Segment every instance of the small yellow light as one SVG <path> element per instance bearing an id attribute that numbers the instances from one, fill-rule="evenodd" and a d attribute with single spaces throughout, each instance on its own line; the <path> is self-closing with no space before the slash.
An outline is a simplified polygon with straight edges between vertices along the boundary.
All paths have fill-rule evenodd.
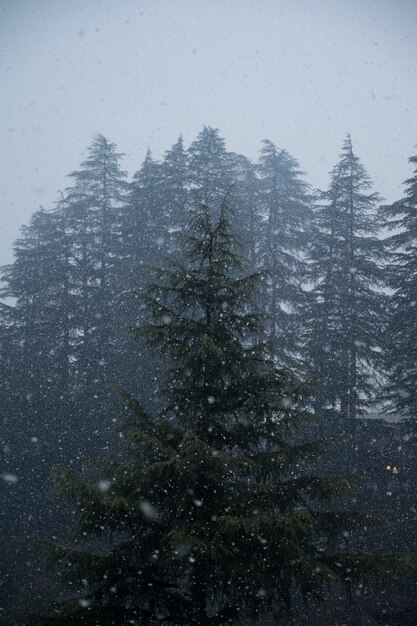
<path id="1" fill-rule="evenodd" d="M 393 471 L 397 471 L 397 467 L 395 465 L 393 468 Z"/>
<path id="2" fill-rule="evenodd" d="M 386 468 L 387 471 L 390 471 L 391 469 L 391 465 L 387 465 Z"/>

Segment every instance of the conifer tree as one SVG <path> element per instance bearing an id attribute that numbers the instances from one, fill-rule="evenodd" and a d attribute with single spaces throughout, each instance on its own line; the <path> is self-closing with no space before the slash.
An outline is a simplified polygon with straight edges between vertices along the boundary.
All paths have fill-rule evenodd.
<path id="1" fill-rule="evenodd" d="M 28 225 L 21 228 L 21 235 L 14 244 L 15 262 L 1 269 L 4 285 L 2 291 L 3 296 L 15 299 L 15 306 L 4 305 L 3 309 L 9 333 L 16 336 L 17 349 L 15 355 L 19 360 L 19 368 L 15 370 L 15 383 L 18 397 L 15 408 L 25 422 L 19 424 L 23 430 L 30 424 L 35 430 L 44 427 L 53 414 L 51 402 L 54 397 L 55 410 L 64 408 L 60 399 L 67 395 L 67 386 L 63 384 L 68 371 L 68 364 L 58 361 L 65 347 L 65 339 L 63 330 L 64 308 L 62 297 L 63 280 L 62 237 L 61 227 L 58 216 L 42 209 L 34 213 Z"/>
<path id="2" fill-rule="evenodd" d="M 161 169 L 164 218 L 167 241 L 166 249 L 173 244 L 172 237 L 168 237 L 171 233 L 181 230 L 185 227 L 188 196 L 187 183 L 187 155 L 184 149 L 182 136 L 180 136 L 177 142 L 165 154 Z"/>
<path id="3" fill-rule="evenodd" d="M 371 182 L 360 160 L 353 152 L 351 140 L 349 135 L 344 143 L 339 162 L 332 171 L 329 190 L 321 195 L 321 203 L 316 206 L 312 241 L 310 246 L 311 276 L 314 287 L 305 326 L 309 330 L 306 351 L 313 376 L 322 383 L 322 392 L 318 396 L 317 408 L 321 411 L 330 408 L 339 412 L 346 425 L 354 429 L 356 415 L 375 398 L 375 377 L 381 370 L 382 362 L 380 345 L 386 299 L 380 288 L 384 286 L 382 265 L 384 257 L 383 242 L 377 237 L 382 225 L 375 208 L 380 199 L 377 193 L 369 193 Z"/>
<path id="4" fill-rule="evenodd" d="M 166 225 L 164 221 L 164 214 L 161 171 L 161 164 L 154 160 L 149 149 L 140 168 L 133 176 L 123 214 L 123 224 L 124 258 L 128 260 L 126 266 L 130 287 L 132 283 L 132 278 L 136 276 L 139 269 L 150 265 L 154 261 L 156 252 L 163 247 L 166 232 Z"/>
<path id="5" fill-rule="evenodd" d="M 256 167 L 249 159 L 242 155 L 234 153 L 230 153 L 230 159 L 232 166 L 231 174 L 233 182 L 230 191 L 230 204 L 234 209 L 236 217 L 236 231 L 241 240 L 243 245 L 248 266 L 254 271 L 260 265 L 261 261 L 260 245 L 262 228 L 262 218 L 259 212 L 258 199 L 258 182 Z"/>
<path id="6" fill-rule="evenodd" d="M 87 400 L 97 393 L 97 389 L 107 382 L 113 365 L 112 361 L 118 325 L 116 314 L 121 272 L 119 261 L 121 254 L 121 212 L 126 186 L 124 180 L 126 173 L 120 169 L 121 154 L 116 153 L 116 146 L 99 134 L 88 148 L 88 156 L 79 169 L 69 175 L 75 183 L 66 191 L 65 206 L 67 235 L 70 239 L 71 271 L 70 279 L 73 293 L 77 298 L 76 316 L 73 322 L 76 340 L 75 350 L 78 378 L 76 384 Z"/>
<path id="7" fill-rule="evenodd" d="M 94 140 L 80 169 L 70 175 L 75 183 L 61 197 L 52 211 L 38 210 L 21 230 L 21 236 L 14 244 L 15 261 L 2 270 L 4 285 L 1 295 L 15 299 L 15 306 L 4 305 L 3 310 L 10 331 L 16 338 L 19 367 L 14 369 L 14 382 L 18 397 L 14 410 L 20 416 L 14 427 L 26 433 L 25 439 L 35 436 L 46 443 L 49 454 L 42 454 L 45 465 L 51 457 L 55 463 L 61 454 L 63 459 L 74 456 L 68 453 L 61 437 L 71 431 L 70 440 L 74 440 L 74 420 L 77 412 L 76 434 L 86 441 L 82 434 L 98 429 L 88 418 L 92 404 L 97 405 L 95 394 L 106 395 L 105 384 L 111 379 L 114 383 L 116 366 L 120 360 L 116 350 L 119 321 L 117 315 L 121 271 L 119 266 L 120 248 L 120 212 L 124 189 L 124 175 L 119 166 L 120 155 L 116 153 L 114 145 L 100 135 Z M 27 443 L 29 457 L 34 458 L 33 444 Z M 71 423 L 67 412 L 71 401 L 71 405 Z"/>
<path id="8" fill-rule="evenodd" d="M 220 137 L 218 130 L 205 125 L 197 138 L 191 145 L 188 151 L 188 167 L 189 185 L 198 192 L 198 197 L 202 199 L 208 206 L 213 207 L 218 206 L 225 194 L 229 189 L 233 181 L 231 171 L 232 167 L 230 155 L 226 150 L 224 139 Z"/>
<path id="9" fill-rule="evenodd" d="M 204 201 L 210 207 L 218 206 L 225 194 L 228 194 L 230 205 L 236 213 L 236 231 L 244 244 L 247 252 L 247 259 L 250 267 L 254 269 L 264 260 L 257 258 L 261 239 L 260 225 L 262 221 L 258 205 L 258 180 L 256 174 L 256 168 L 251 161 L 242 155 L 226 151 L 225 139 L 220 137 L 218 129 L 205 126 L 196 139 L 191 145 L 187 152 L 188 191 L 192 198 L 197 198 Z"/>
<path id="10" fill-rule="evenodd" d="M 258 187 L 258 212 L 262 219 L 259 243 L 259 263 L 272 271 L 265 294 L 267 311 L 270 316 L 270 336 L 281 340 L 280 356 L 286 364 L 293 363 L 298 351 L 297 335 L 299 331 L 300 309 L 304 302 L 304 296 L 301 285 L 305 275 L 305 252 L 307 241 L 307 229 L 310 218 L 310 198 L 308 192 L 308 186 L 300 177 L 303 173 L 299 171 L 299 163 L 285 150 L 279 150 L 270 140 L 264 140 L 258 167 L 259 182 Z"/>
<path id="11" fill-rule="evenodd" d="M 143 162 L 128 186 L 128 190 L 122 210 L 120 256 L 119 261 L 120 273 L 118 281 L 118 325 L 120 330 L 133 323 L 141 323 L 141 308 L 132 292 L 139 281 L 144 282 L 149 276 L 149 270 L 159 254 L 163 251 L 167 253 L 170 248 L 170 226 L 178 217 L 173 215 L 179 210 L 180 194 L 177 168 L 182 152 L 182 144 L 180 140 L 173 148 L 166 168 L 152 157 L 152 152 L 148 149 Z M 133 338 L 125 332 L 119 332 L 117 349 L 118 367 L 114 369 L 114 382 L 123 383 L 140 394 L 142 398 L 148 395 L 149 388 L 152 383 L 149 374 L 150 355 L 145 346 L 140 352 L 133 347 Z M 141 389 L 137 389 L 140 380 Z"/>
<path id="12" fill-rule="evenodd" d="M 133 414 L 124 429 L 129 456 L 126 461 L 107 466 L 86 480 L 65 469 L 59 471 L 61 491 L 71 498 L 78 513 L 78 533 L 73 547 L 42 544 L 57 575 L 79 593 L 57 605 L 50 620 L 44 615 L 39 623 L 112 625 L 137 624 L 197 625 L 265 623 L 272 614 L 275 620 L 293 615 L 293 599 L 297 591 L 307 598 L 331 581 L 352 582 L 366 570 L 367 558 L 350 554 L 344 547 L 348 530 L 361 518 L 331 507 L 329 500 L 335 488 L 347 482 L 331 476 L 321 478 L 305 468 L 308 457 L 317 453 L 317 446 L 296 435 L 304 422 L 312 418 L 303 407 L 307 391 L 296 383 L 290 371 L 276 366 L 267 342 L 255 343 L 264 319 L 252 306 L 262 274 L 245 275 L 224 202 L 218 215 L 203 204 L 191 213 L 189 230 L 183 237 L 183 259 L 154 270 L 155 282 L 144 288 L 143 297 L 147 306 L 147 322 L 136 331 L 147 339 L 170 364 L 158 391 L 166 397 L 166 407 L 158 414 L 146 412 L 133 398 L 127 398 Z"/>
<path id="13" fill-rule="evenodd" d="M 384 346 L 386 350 L 386 364 L 389 374 L 386 394 L 391 404 L 391 408 L 406 417 L 414 419 L 417 414 L 417 370 L 416 365 L 417 343 L 417 326 L 415 316 L 417 301 L 417 156 L 413 156 L 408 160 L 414 168 L 413 176 L 405 181 L 405 193 L 402 199 L 389 206 L 382 207 L 381 215 L 387 220 L 387 227 L 396 232 L 387 239 L 390 262 L 386 272 L 389 286 L 394 290 L 391 300 L 387 339 Z"/>
<path id="14" fill-rule="evenodd" d="M 70 458 L 63 443 L 63 437 L 68 426 L 67 419 L 69 360 L 65 322 L 66 310 L 63 296 L 65 259 L 60 216 L 42 209 L 34 213 L 28 225 L 21 229 L 21 235 L 14 244 L 15 262 L 2 269 L 4 284 L 1 295 L 15 299 L 6 301 L 0 308 L 2 323 L 0 344 L 1 390 L 0 394 L 2 455 L 0 475 L 10 476 L 11 484 L 3 481 L 0 488 L 2 531 L 0 548 L 5 572 L 3 583 L 15 579 L 14 591 L 19 588 L 17 581 L 25 575 L 25 557 L 15 538 L 34 528 L 34 518 L 38 529 L 53 529 L 50 514 L 55 505 L 44 505 L 51 465 L 58 462 L 68 462 Z M 2 587 L 0 594 L 4 599 L 11 595 Z"/>

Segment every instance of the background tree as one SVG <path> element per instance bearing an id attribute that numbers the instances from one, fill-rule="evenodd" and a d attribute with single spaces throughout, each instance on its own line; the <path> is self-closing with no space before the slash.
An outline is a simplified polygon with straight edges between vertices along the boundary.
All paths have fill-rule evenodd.
<path id="1" fill-rule="evenodd" d="M 299 331 L 300 309 L 305 299 L 301 285 L 305 274 L 305 258 L 303 253 L 307 244 L 307 229 L 310 218 L 310 201 L 307 184 L 301 179 L 298 162 L 285 150 L 279 150 L 270 140 L 264 140 L 259 161 L 258 170 L 259 179 L 258 188 L 258 212 L 262 219 L 258 248 L 259 264 L 272 270 L 265 292 L 267 310 L 270 317 L 270 338 L 280 338 L 280 358 L 285 364 L 293 363 L 299 354 L 296 337 Z"/>
<path id="2" fill-rule="evenodd" d="M 395 232 L 387 240 L 390 263 L 387 269 L 388 283 L 393 290 L 390 306 L 390 314 L 386 344 L 386 362 L 389 372 L 389 379 L 386 392 L 392 409 L 406 417 L 414 419 L 417 413 L 417 370 L 416 366 L 417 342 L 417 325 L 415 319 L 417 296 L 417 156 L 412 156 L 409 160 L 414 169 L 413 176 L 405 181 L 405 193 L 402 199 L 389 206 L 383 207 L 381 214 L 387 221 L 387 227 Z"/>
<path id="3" fill-rule="evenodd" d="M 176 143 L 165 153 L 162 165 L 162 182 L 164 201 L 164 209 L 167 234 L 166 232 L 167 244 L 173 245 L 176 243 L 170 235 L 174 232 L 181 230 L 186 226 L 188 201 L 187 160 L 187 155 L 184 148 L 182 136 L 180 136 Z"/>
<path id="4" fill-rule="evenodd" d="M 254 272 L 260 266 L 261 260 L 261 253 L 260 249 L 262 217 L 259 212 L 258 199 L 258 188 L 259 180 L 257 176 L 256 165 L 252 163 L 249 159 L 242 155 L 231 153 L 230 158 L 232 166 L 232 178 L 233 182 L 229 192 L 229 200 L 230 204 L 233 208 L 236 218 L 235 223 L 236 232 L 241 239 L 248 265 Z"/>
<path id="5" fill-rule="evenodd" d="M 2 269 L 3 284 L 2 295 L 7 297 L 1 308 L 2 332 L 0 351 L 2 397 L 1 402 L 1 466 L 0 475 L 4 477 L 0 485 L 2 533 L 0 538 L 3 565 L 6 571 L 2 577 L 2 586 L 14 578 L 15 590 L 25 573 L 25 557 L 14 536 L 27 533 L 33 526 L 33 519 L 42 520 L 42 526 L 52 532 L 57 519 L 55 505 L 46 506 L 42 497 L 49 477 L 51 464 L 70 460 L 64 453 L 68 395 L 69 358 L 67 340 L 64 291 L 65 259 L 62 224 L 59 215 L 40 210 L 34 214 L 28 225 L 21 229 L 21 236 L 14 244 L 15 262 Z M 2 588 L 1 593 L 3 598 L 13 597 L 13 590 Z"/>
<path id="6" fill-rule="evenodd" d="M 19 365 L 20 369 L 19 399 L 18 404 L 22 413 L 26 415 L 31 427 L 36 430 L 40 425 L 37 420 L 51 418 L 50 414 L 40 417 L 40 412 L 45 413 L 47 400 L 58 386 L 64 395 L 66 391 L 56 357 L 63 348 L 62 320 L 63 316 L 61 295 L 62 285 L 61 260 L 57 254 L 61 240 L 61 236 L 59 220 L 53 215 L 41 209 L 33 215 L 28 226 L 21 228 L 21 237 L 14 243 L 15 263 L 3 269 L 3 296 L 15 299 L 15 306 L 5 306 L 3 310 L 8 320 L 8 326 L 18 333 L 21 344 L 18 352 L 21 356 Z M 68 371 L 68 367 L 63 367 L 63 372 Z"/>
<path id="7" fill-rule="evenodd" d="M 106 384 L 117 381 L 110 372 L 115 370 L 118 325 L 115 296 L 119 287 L 116 272 L 119 249 L 119 212 L 124 183 L 114 145 L 99 135 L 90 147 L 89 154 L 79 171 L 72 174 L 74 184 L 51 211 L 40 210 L 35 213 L 14 246 L 15 261 L 2 270 L 4 285 L 2 293 L 7 299 L 3 306 L 5 341 L 0 350 L 4 356 L 5 378 L 13 389 L 6 415 L 6 403 L 2 407 L 2 428 L 5 440 L 4 473 L 13 475 L 16 480 L 13 484 L 4 483 L 4 513 L 13 523 L 7 525 L 3 535 L 5 548 L 21 581 L 27 570 L 19 545 L 11 542 L 11 535 L 20 536 L 35 526 L 58 533 L 63 514 L 47 496 L 51 465 L 60 462 L 79 467 L 84 456 L 104 452 L 107 436 L 100 417 L 100 401 L 104 401 L 111 412 L 112 396 L 109 400 Z"/>
<path id="8" fill-rule="evenodd" d="M 226 150 L 224 139 L 220 137 L 218 129 L 214 129 L 205 125 L 203 129 L 191 145 L 187 152 L 188 158 L 188 174 L 190 187 L 198 192 L 198 197 L 210 207 L 218 206 L 227 191 L 232 183 L 230 155 Z"/>
<path id="9" fill-rule="evenodd" d="M 382 367 L 381 346 L 381 331 L 383 327 L 386 298 L 381 290 L 384 285 L 383 274 L 384 245 L 379 237 L 381 222 L 375 209 L 380 199 L 377 193 L 365 193 L 371 188 L 371 181 L 357 156 L 353 152 L 349 135 L 344 143 L 339 163 L 334 167 L 329 190 L 321 195 L 321 203 L 316 206 L 314 218 L 314 229 L 309 252 L 311 263 L 311 277 L 314 284 L 305 325 L 308 335 L 306 351 L 313 376 L 321 381 L 322 389 L 317 406 L 320 412 L 329 408 L 339 413 L 344 423 L 354 430 L 356 416 L 375 399 L 375 377 Z"/>
<path id="10" fill-rule="evenodd" d="M 72 321 L 73 331 L 75 383 L 84 399 L 83 411 L 87 417 L 91 410 L 91 399 L 96 406 L 97 395 L 107 397 L 106 384 L 113 381 L 110 372 L 114 372 L 115 350 L 119 328 L 117 299 L 120 288 L 120 274 L 121 208 L 124 200 L 125 184 L 124 179 L 126 175 L 120 168 L 121 155 L 116 152 L 116 146 L 99 134 L 89 148 L 89 154 L 80 169 L 69 174 L 75 184 L 66 191 L 66 230 L 70 240 L 71 270 L 70 279 L 72 293 L 77 303 Z"/>

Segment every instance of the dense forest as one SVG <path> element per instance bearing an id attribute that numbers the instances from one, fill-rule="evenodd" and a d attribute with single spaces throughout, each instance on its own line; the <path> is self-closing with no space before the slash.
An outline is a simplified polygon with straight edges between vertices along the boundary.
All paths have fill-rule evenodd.
<path id="1" fill-rule="evenodd" d="M 5 624 L 243 624 L 415 624 L 416 552 L 416 471 L 417 329 L 417 156 L 410 157 L 411 172 L 401 199 L 385 206 L 347 136 L 326 190 L 312 190 L 295 157 L 268 140 L 263 141 L 258 162 L 227 150 L 218 130 L 206 126 L 187 149 L 181 137 L 159 162 L 149 152 L 129 182 L 116 146 L 99 134 L 53 207 L 37 209 L 14 244 L 14 262 L 2 269 L 2 302 L 0 306 L 1 432 L 2 448 L 0 593 Z M 45 562 L 53 572 L 51 580 L 45 575 Z"/>

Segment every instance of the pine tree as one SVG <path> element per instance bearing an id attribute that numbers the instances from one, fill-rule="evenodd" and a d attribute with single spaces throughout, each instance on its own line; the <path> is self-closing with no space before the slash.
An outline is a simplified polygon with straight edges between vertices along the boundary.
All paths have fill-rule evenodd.
<path id="1" fill-rule="evenodd" d="M 204 126 L 201 132 L 188 150 L 188 174 L 189 178 L 188 183 L 197 193 L 197 197 L 211 207 L 218 206 L 224 196 L 228 191 L 233 182 L 232 169 L 230 154 L 226 151 L 224 139 L 220 137 L 219 130 Z"/>
<path id="2" fill-rule="evenodd" d="M 414 168 L 413 176 L 405 181 L 405 193 L 402 199 L 389 206 L 382 207 L 381 215 L 388 220 L 387 226 L 396 233 L 387 239 L 390 259 L 390 263 L 387 269 L 388 283 L 393 290 L 390 306 L 390 315 L 385 344 L 386 352 L 386 363 L 389 373 L 389 379 L 386 392 L 392 408 L 404 416 L 414 419 L 417 413 L 417 369 L 415 365 L 417 345 L 417 325 L 415 319 L 415 309 L 417 302 L 417 156 L 413 156 L 408 160 Z"/>
<path id="3" fill-rule="evenodd" d="M 179 218 L 175 213 L 179 211 L 181 176 L 178 171 L 182 150 L 182 144 L 180 140 L 173 148 L 168 158 L 168 164 L 166 168 L 152 157 L 151 152 L 148 148 L 144 161 L 128 186 L 128 191 L 122 211 L 121 244 L 119 260 L 120 273 L 118 281 L 119 290 L 118 303 L 118 321 L 119 329 L 124 329 L 133 323 L 137 324 L 141 322 L 141 306 L 134 291 L 138 283 L 147 280 L 151 266 L 162 251 L 168 253 L 171 246 L 171 225 Z M 142 400 L 148 396 L 153 380 L 149 374 L 151 357 L 145 346 L 139 351 L 133 347 L 133 338 L 125 332 L 119 333 L 117 349 L 118 367 L 113 370 L 113 383 L 123 383 L 140 395 Z"/>
<path id="4" fill-rule="evenodd" d="M 229 203 L 236 214 L 236 230 L 247 250 L 247 257 L 250 267 L 254 269 L 263 261 L 257 258 L 261 236 L 260 229 L 261 217 L 257 206 L 258 182 L 256 174 L 256 168 L 251 161 L 242 155 L 226 151 L 225 140 L 219 136 L 219 130 L 205 126 L 188 150 L 188 189 L 192 199 L 196 198 L 205 202 L 207 206 L 214 207 L 219 205 L 223 197 L 228 193 Z"/>
<path id="5" fill-rule="evenodd" d="M 146 156 L 139 170 L 134 174 L 132 182 L 129 186 L 129 193 L 123 215 L 123 224 L 124 258 L 127 258 L 127 264 L 130 287 L 135 279 L 139 270 L 149 266 L 154 260 L 158 250 L 162 249 L 166 236 L 166 225 L 164 217 L 161 172 L 161 165 L 153 159 L 151 152 L 148 148 Z"/>
<path id="6" fill-rule="evenodd" d="M 236 231 L 241 240 L 246 253 L 246 257 L 249 268 L 254 271 L 258 268 L 261 262 L 260 257 L 260 248 L 262 221 L 258 205 L 258 179 L 256 173 L 256 166 L 247 158 L 240 154 L 230 153 L 232 184 L 229 195 L 231 208 L 232 206 L 236 215 Z"/>
<path id="7" fill-rule="evenodd" d="M 378 236 L 382 224 L 375 209 L 380 199 L 377 193 L 367 193 L 371 186 L 371 182 L 362 164 L 353 152 L 350 136 L 344 142 L 339 162 L 333 170 L 329 190 L 322 194 L 315 211 L 313 235 L 310 247 L 311 276 L 314 286 L 305 325 L 309 332 L 306 350 L 313 374 L 323 385 L 316 405 L 320 412 L 327 409 L 337 410 L 345 424 L 354 430 L 356 417 L 375 397 L 376 377 L 382 366 L 381 349 L 380 345 L 386 299 L 380 288 L 384 287 L 382 265 L 384 257 L 383 243 Z"/>
<path id="8" fill-rule="evenodd" d="M 264 140 L 258 167 L 259 182 L 258 203 L 258 212 L 262 218 L 261 231 L 259 243 L 259 263 L 272 271 L 267 287 L 265 297 L 267 309 L 270 316 L 270 336 L 281 340 L 280 358 L 287 364 L 293 363 L 298 355 L 298 345 L 297 336 L 299 332 L 300 309 L 305 301 L 301 285 L 305 277 L 305 264 L 304 253 L 307 242 L 307 229 L 310 218 L 310 200 L 307 184 L 300 178 L 299 163 L 285 150 L 279 150 L 270 140 Z"/>
<path id="9" fill-rule="evenodd" d="M 116 314 L 121 272 L 118 259 L 121 251 L 121 212 L 126 186 L 124 180 L 126 174 L 120 168 L 121 154 L 116 153 L 116 146 L 99 134 L 88 148 L 88 156 L 79 169 L 69 175 L 75 183 L 65 193 L 66 231 L 70 240 L 71 270 L 71 290 L 77 297 L 76 316 L 73 323 L 76 340 L 75 350 L 76 368 L 78 375 L 76 383 L 86 399 L 95 395 L 109 379 L 112 368 L 113 347 L 116 342 L 118 323 Z"/>
<path id="10" fill-rule="evenodd" d="M 121 359 L 116 355 L 118 326 L 117 312 L 121 270 L 118 266 L 120 253 L 120 209 L 124 191 L 124 175 L 119 166 L 120 155 L 116 153 L 115 146 L 99 135 L 90 147 L 88 156 L 78 171 L 70 174 L 75 184 L 61 196 L 54 209 L 49 211 L 42 209 L 34 214 L 14 246 L 15 261 L 2 270 L 4 285 L 1 295 L 16 300 L 14 305 L 2 305 L 9 334 L 15 337 L 19 366 L 14 368 L 15 405 L 16 419 L 13 430 L 23 432 L 29 458 L 21 464 L 25 473 L 36 455 L 29 437 L 36 436 L 46 447 L 42 454 L 42 463 L 57 462 L 60 457 L 67 462 L 74 454 L 68 452 L 68 439 L 65 445 L 62 439 L 68 436 L 70 444 L 75 441 L 74 422 L 77 418 L 76 432 L 80 441 L 97 428 L 88 417 L 92 404 L 97 405 L 97 392 L 106 396 L 105 384 L 114 378 L 114 372 Z M 71 422 L 67 411 L 71 403 Z"/>
<path id="11" fill-rule="evenodd" d="M 127 398 L 133 414 L 124 429 L 129 457 L 125 462 L 109 465 L 85 481 L 65 468 L 59 471 L 61 492 L 72 499 L 79 518 L 77 538 L 72 548 L 47 543 L 42 544 L 52 568 L 78 592 L 73 599 L 56 606 L 52 618 L 40 617 L 41 624 L 142 624 L 197 625 L 265 623 L 270 615 L 283 620 L 292 613 L 297 590 L 307 599 L 331 581 L 351 584 L 367 569 L 367 558 L 349 553 L 345 546 L 348 529 L 362 518 L 331 507 L 329 500 L 335 488 L 347 482 L 334 476 L 319 477 L 306 467 L 308 457 L 317 453 L 317 445 L 298 435 L 301 425 L 312 418 L 303 407 L 307 394 L 288 370 L 277 367 L 267 342 L 256 343 L 252 338 L 260 333 L 264 317 L 251 308 L 262 274 L 245 275 L 225 203 L 217 216 L 204 204 L 193 211 L 188 232 L 183 236 L 183 258 L 153 272 L 155 279 L 143 292 L 148 311 L 147 322 L 138 330 L 170 363 L 159 390 L 166 398 L 166 407 L 158 414 L 146 413 L 134 399 Z"/>
<path id="12" fill-rule="evenodd" d="M 173 244 L 172 238 L 170 234 L 181 230 L 185 227 L 188 197 L 187 182 L 187 156 L 184 149 L 182 136 L 180 136 L 177 142 L 165 154 L 161 170 L 163 203 L 167 244 L 166 249 Z"/>
<path id="13" fill-rule="evenodd" d="M 58 408 L 60 413 L 68 390 L 63 380 L 68 372 L 68 365 L 59 360 L 65 348 L 65 338 L 63 330 L 64 308 L 62 297 L 63 281 L 62 234 L 59 218 L 54 213 L 39 209 L 32 217 L 28 225 L 21 228 L 21 236 L 14 244 L 15 263 L 1 269 L 4 285 L 2 292 L 3 297 L 16 299 L 14 306 L 4 304 L 3 311 L 6 317 L 9 334 L 15 335 L 19 360 L 19 370 L 15 370 L 15 384 L 18 391 L 18 396 L 15 408 L 21 415 L 20 425 L 23 430 L 29 425 L 34 430 L 43 429 Z"/>
<path id="14" fill-rule="evenodd" d="M 30 530 L 53 532 L 57 520 L 55 503 L 45 503 L 52 463 L 68 462 L 70 458 L 63 440 L 68 425 L 67 418 L 69 361 L 66 343 L 64 285 L 64 252 L 60 217 L 54 213 L 42 209 L 34 213 L 28 225 L 21 229 L 21 234 L 14 245 L 15 261 L 2 270 L 4 282 L 2 294 L 8 298 L 1 308 L 2 325 L 0 343 L 1 391 L 0 395 L 2 455 L 0 475 L 10 477 L 11 482 L 1 480 L 0 490 L 2 527 L 1 543 L 3 584 L 0 592 L 3 599 L 12 598 L 26 574 L 27 551 L 16 541 L 16 536 L 22 536 Z M 14 579 L 14 589 L 6 590 L 6 584 Z"/>
<path id="15" fill-rule="evenodd" d="M 33 529 L 55 532 L 65 514 L 58 511 L 56 504 L 48 497 L 51 466 L 59 462 L 78 467 L 84 455 L 105 454 L 106 430 L 103 426 L 101 402 L 110 413 L 113 396 L 105 384 L 117 382 L 124 358 L 120 349 L 123 319 L 119 314 L 123 304 L 118 292 L 122 289 L 120 212 L 122 207 L 125 185 L 115 146 L 99 135 L 90 147 L 87 159 L 71 177 L 74 183 L 60 198 L 53 210 L 36 212 L 15 243 L 13 263 L 2 270 L 4 285 L 1 294 L 8 299 L 1 309 L 4 331 L 1 349 L 3 371 L 2 386 L 7 395 L 2 402 L 2 436 L 5 453 L 3 470 L 18 478 L 12 493 L 5 494 L 3 515 L 14 522 L 6 525 L 9 530 L 3 533 L 2 550 L 18 577 L 22 577 L 22 568 L 27 569 L 19 546 L 11 542 L 12 535 L 20 536 Z"/>

